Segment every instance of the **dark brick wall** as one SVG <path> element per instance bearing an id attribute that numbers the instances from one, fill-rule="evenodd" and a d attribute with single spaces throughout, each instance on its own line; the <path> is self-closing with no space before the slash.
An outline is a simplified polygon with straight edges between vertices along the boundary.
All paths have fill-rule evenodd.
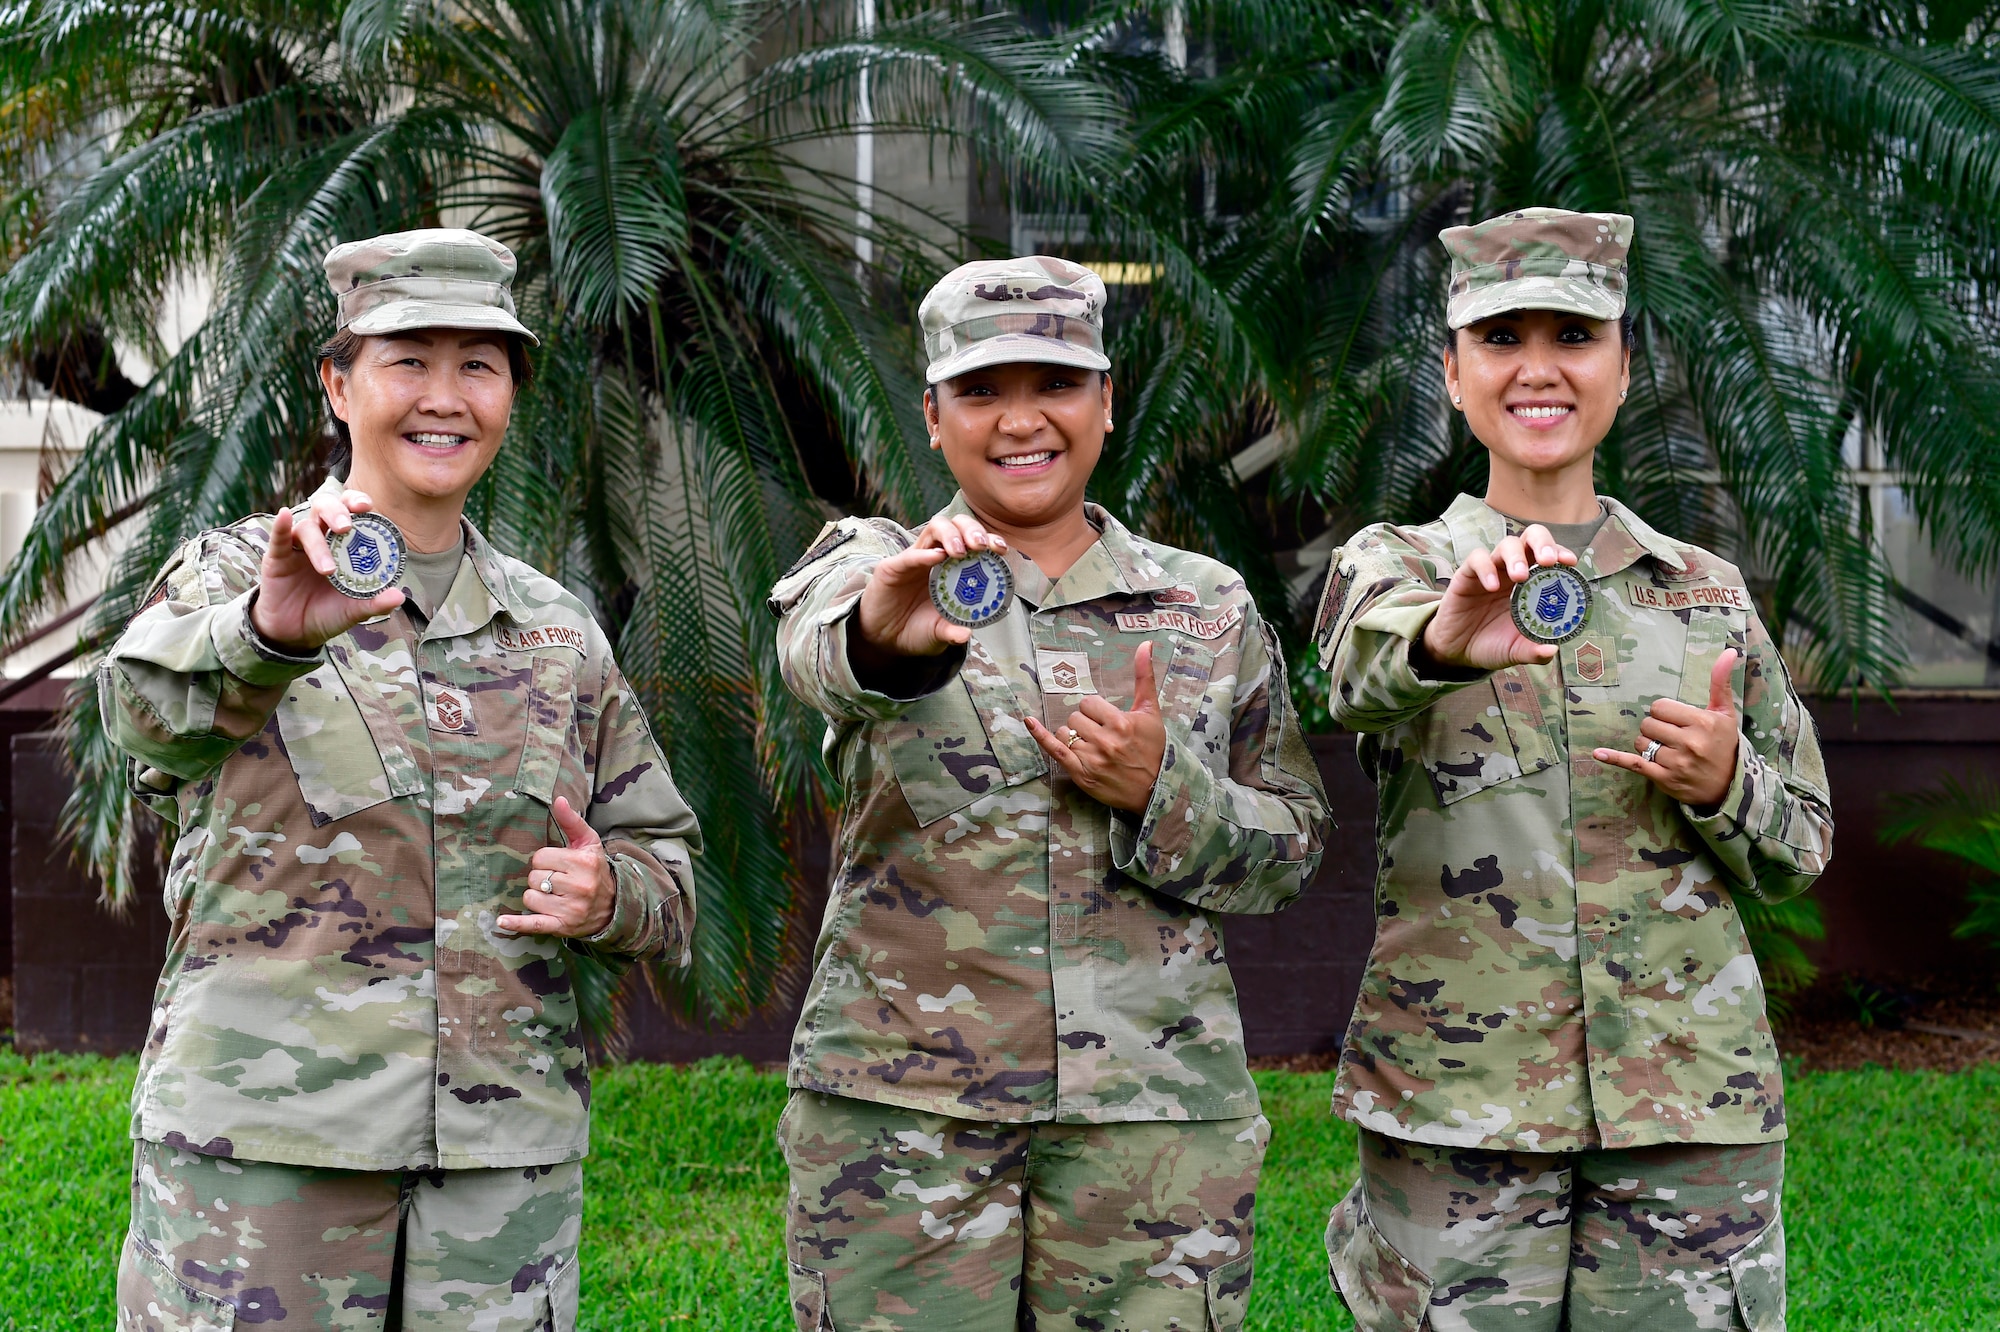
<path id="1" fill-rule="evenodd" d="M 1820 701 L 1813 706 L 1824 737 L 1839 826 L 1834 866 L 1815 888 L 1830 934 L 1818 957 L 1828 971 L 1897 976 L 1991 965 L 1991 951 L 1949 936 L 1961 913 L 1965 873 L 1946 857 L 1876 844 L 1884 798 L 1978 768 L 2000 777 L 2000 695 L 1903 697 L 1896 704 Z M 52 841 L 68 781 L 53 750 L 31 736 L 13 741 L 12 858 L 17 1025 L 23 1045 L 65 1049 L 135 1048 L 142 1037 L 167 926 L 155 892 L 143 890 L 130 918 L 114 917 L 97 904 L 95 892 Z M 1338 1046 L 1372 936 L 1373 792 L 1354 759 L 1351 737 L 1317 737 L 1313 739 L 1339 826 L 1319 874 L 1301 901 L 1275 917 L 1225 917 L 1225 933 L 1253 1054 L 1320 1053 Z M 666 1016 L 637 982 L 629 1006 L 631 1057 L 682 1061 L 723 1053 L 768 1063 L 784 1058 L 803 980 L 802 963 L 786 978 L 794 1003 L 733 1030 L 692 1031 Z M 795 952 L 804 959 L 821 916 L 824 888 L 797 912 Z M 806 838 L 809 881 L 824 885 L 828 876 L 825 839 Z"/>
<path id="2" fill-rule="evenodd" d="M 52 736 L 28 733 L 11 739 L 11 884 L 16 1045 L 28 1050 L 103 1051 L 135 1049 L 144 1037 L 154 986 L 167 942 L 168 924 L 156 893 L 145 893 L 124 912 L 112 913 L 99 904 L 97 886 L 72 862 L 68 847 L 57 841 L 58 819 L 71 784 Z"/>

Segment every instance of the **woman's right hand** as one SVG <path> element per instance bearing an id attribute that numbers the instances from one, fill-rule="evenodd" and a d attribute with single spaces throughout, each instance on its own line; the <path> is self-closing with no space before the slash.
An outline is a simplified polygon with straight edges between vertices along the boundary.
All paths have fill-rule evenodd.
<path id="1" fill-rule="evenodd" d="M 1577 555 L 1556 543 L 1546 527 L 1535 523 L 1518 536 L 1506 536 L 1491 552 L 1476 549 L 1456 568 L 1440 606 L 1423 633 L 1422 648 L 1438 663 L 1454 667 L 1491 670 L 1518 664 L 1540 664 L 1554 659 L 1557 650 L 1554 645 L 1537 643 L 1521 634 L 1512 619 L 1511 598 L 1515 586 L 1526 581 L 1535 566 L 1576 565 Z"/>
<path id="2" fill-rule="evenodd" d="M 971 516 L 940 517 L 927 522 L 912 546 L 877 563 L 863 592 L 856 612 L 857 633 L 849 646 L 862 664 L 883 664 L 890 658 L 935 656 L 970 640 L 971 630 L 944 618 L 930 598 L 929 571 L 946 560 L 982 550 L 1004 553 L 1006 540 L 988 532 Z"/>
<path id="3" fill-rule="evenodd" d="M 260 570 L 258 594 L 249 614 L 254 628 L 269 643 L 305 656 L 357 624 L 386 613 L 402 603 L 405 594 L 395 586 L 364 600 L 342 594 L 328 579 L 335 567 L 326 534 L 346 531 L 352 526 L 351 515 L 369 511 L 373 505 L 366 493 L 350 490 L 314 500 L 302 513 L 283 508 L 277 513 Z"/>

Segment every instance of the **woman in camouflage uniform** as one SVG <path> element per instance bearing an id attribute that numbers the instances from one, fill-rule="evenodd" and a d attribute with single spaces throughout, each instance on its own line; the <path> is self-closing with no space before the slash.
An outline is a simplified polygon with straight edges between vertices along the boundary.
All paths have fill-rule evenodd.
<path id="1" fill-rule="evenodd" d="M 915 533 L 883 518 L 832 523 L 773 591 L 783 671 L 793 691 L 828 718 L 827 754 L 844 787 L 837 870 L 795 1043 L 780 1137 L 792 1174 L 787 1236 L 795 1316 L 804 1331 L 1237 1329 L 1251 1285 L 1252 1200 L 1268 1133 L 1249 1074 L 1218 912 L 1274 912 L 1298 895 L 1320 857 L 1325 797 L 1293 716 L 1279 647 L 1236 573 L 1211 559 L 1137 537 L 1083 494 L 1113 421 L 1101 330 L 1105 288 L 1094 273 L 1057 258 L 967 264 L 939 281 L 920 309 L 930 360 L 926 419 L 961 494 Z M 975 629 L 944 619 L 928 588 L 932 569 L 970 551 L 1004 559 L 1015 593 L 1005 614 Z"/>
<path id="2" fill-rule="evenodd" d="M 1317 632 L 1339 722 L 1364 734 L 1359 753 L 1380 788 L 1377 935 L 1344 1051 L 1334 1108 L 1360 1127 L 1361 1181 L 1333 1213 L 1327 1236 L 1333 1279 L 1361 1329 L 1783 1329 L 1784 1247 L 1779 1201 L 1785 1130 L 1779 1063 L 1735 896 L 1778 900 L 1804 891 L 1829 858 L 1832 828 L 1817 736 L 1736 567 L 1659 532 L 1593 487 L 1593 457 L 1627 393 L 1631 325 L 1623 317 L 1630 217 L 1534 208 L 1441 233 L 1452 260 L 1446 385 L 1492 462 L 1485 501 L 1464 496 L 1429 526 L 1370 526 L 1336 552 Z M 1533 581 L 1517 622 L 1512 592 Z"/>
<path id="3" fill-rule="evenodd" d="M 166 1332 L 270 1323 L 304 1327 L 541 1330 L 572 1327 L 589 1082 L 567 961 L 578 948 L 608 959 L 685 958 L 694 905 L 690 859 L 699 831 L 591 612 L 560 585 L 488 544 L 461 516 L 465 498 L 500 449 L 533 336 L 513 315 L 511 252 L 474 232 L 429 230 L 338 246 L 325 260 L 341 315 L 320 372 L 352 465 L 301 505 L 197 536 L 179 551 L 104 663 L 99 683 L 107 727 L 129 755 L 133 786 L 177 832 L 164 892 L 174 927 L 133 1100 L 132 1220 L 118 1282 L 119 1329 Z M 359 597 L 335 589 L 333 545 L 369 512 L 393 519 L 409 552 L 402 585 Z M 388 566 L 385 548 L 348 546 L 347 573 Z"/>

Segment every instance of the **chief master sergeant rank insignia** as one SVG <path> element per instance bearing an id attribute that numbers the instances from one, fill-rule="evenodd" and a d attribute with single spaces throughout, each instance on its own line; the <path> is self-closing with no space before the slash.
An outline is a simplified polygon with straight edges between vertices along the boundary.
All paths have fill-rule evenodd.
<path id="1" fill-rule="evenodd" d="M 1511 598 L 1511 612 L 1515 625 L 1524 637 L 1541 644 L 1561 644 L 1583 631 L 1593 602 L 1590 584 L 1572 568 L 1560 565 L 1536 567 L 1524 582 L 1516 585 Z"/>

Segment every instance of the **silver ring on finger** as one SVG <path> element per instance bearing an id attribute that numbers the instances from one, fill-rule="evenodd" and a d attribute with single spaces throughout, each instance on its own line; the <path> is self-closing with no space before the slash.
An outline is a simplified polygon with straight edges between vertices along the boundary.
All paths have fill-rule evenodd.
<path id="1" fill-rule="evenodd" d="M 546 894 L 553 895 L 553 887 L 555 876 L 554 871 L 545 872 L 545 875 L 540 889 Z"/>
<path id="2" fill-rule="evenodd" d="M 1640 754 L 1643 761 L 1650 763 L 1655 761 L 1657 756 L 1663 747 L 1662 742 L 1655 740 L 1651 740 Z"/>

